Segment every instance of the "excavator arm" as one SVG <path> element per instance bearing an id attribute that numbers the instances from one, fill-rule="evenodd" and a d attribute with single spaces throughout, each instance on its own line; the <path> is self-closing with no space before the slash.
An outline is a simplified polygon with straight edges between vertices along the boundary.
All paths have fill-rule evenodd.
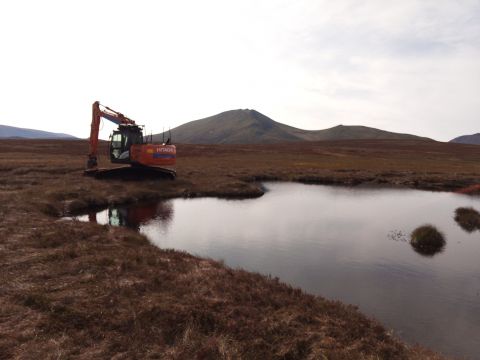
<path id="1" fill-rule="evenodd" d="M 98 168 L 97 154 L 98 150 L 99 130 L 101 118 L 104 118 L 118 125 L 136 125 L 135 121 L 130 119 L 122 114 L 112 109 L 102 105 L 97 101 L 95 101 L 92 106 L 92 117 L 90 137 L 89 143 L 90 145 L 87 163 L 87 170 L 94 170 Z"/>

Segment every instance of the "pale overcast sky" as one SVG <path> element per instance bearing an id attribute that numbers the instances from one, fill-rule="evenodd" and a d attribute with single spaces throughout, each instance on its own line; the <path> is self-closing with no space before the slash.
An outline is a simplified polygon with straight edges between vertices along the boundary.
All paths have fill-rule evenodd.
<path id="1" fill-rule="evenodd" d="M 279 0 L 125 1 L 8 0 L 0 2 L 0 124 L 68 133 L 81 137 L 88 137 L 92 102 L 96 100 L 122 112 L 154 132 L 231 109 L 254 108 L 277 121 L 304 129 L 322 129 L 340 124 L 373 126 L 391 131 L 413 133 L 445 141 L 459 135 L 480 132 L 480 0 L 443 0 L 361 1 Z M 101 135 L 105 136 L 114 127 L 106 124 Z"/>

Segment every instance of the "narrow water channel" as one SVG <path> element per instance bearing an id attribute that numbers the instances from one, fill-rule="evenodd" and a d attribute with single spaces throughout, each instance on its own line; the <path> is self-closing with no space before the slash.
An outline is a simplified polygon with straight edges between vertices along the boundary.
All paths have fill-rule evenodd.
<path id="1" fill-rule="evenodd" d="M 335 187 L 286 183 L 266 183 L 267 193 L 261 198 L 249 200 L 225 200 L 210 198 L 172 200 L 155 203 L 109 209 L 77 218 L 84 221 L 95 221 L 105 224 L 130 226 L 142 232 L 158 247 L 183 250 L 201 256 L 224 260 L 227 265 L 272 275 L 312 293 L 358 306 L 362 312 L 376 318 L 408 343 L 419 343 L 445 354 L 476 359 L 480 356 L 480 232 L 467 233 L 453 220 L 456 207 L 472 206 L 480 211 L 480 199 L 459 194 L 400 189 L 371 189 Z M 445 235 L 447 243 L 443 251 L 432 256 L 425 256 L 414 251 L 408 242 L 412 229 L 427 223 L 437 226 Z"/>

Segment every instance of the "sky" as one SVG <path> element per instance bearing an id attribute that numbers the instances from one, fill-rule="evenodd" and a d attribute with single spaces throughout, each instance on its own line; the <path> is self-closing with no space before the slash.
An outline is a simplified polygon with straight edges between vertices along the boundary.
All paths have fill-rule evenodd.
<path id="1" fill-rule="evenodd" d="M 255 109 L 279 122 L 305 129 L 323 129 L 338 125 L 365 125 L 390 131 L 410 133 L 447 141 L 457 136 L 480 132 L 480 0 L 339 0 L 335 1 L 309 0 L 204 0 L 200 1 L 98 0 L 57 1 L 51 0 L 6 0 L 0 3 L 0 124 L 66 133 L 85 138 L 89 136 L 92 103 L 97 100 L 145 125 L 148 133 L 154 133 L 231 109 Z M 115 125 L 103 121 L 101 137 L 106 138 Z"/>

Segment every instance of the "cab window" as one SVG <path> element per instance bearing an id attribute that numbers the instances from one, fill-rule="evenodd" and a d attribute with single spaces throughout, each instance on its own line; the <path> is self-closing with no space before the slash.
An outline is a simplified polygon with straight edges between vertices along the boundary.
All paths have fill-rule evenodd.
<path id="1" fill-rule="evenodd" d="M 122 148 L 122 135 L 120 134 L 113 134 L 112 139 L 112 140 L 111 144 L 112 148 Z"/>

